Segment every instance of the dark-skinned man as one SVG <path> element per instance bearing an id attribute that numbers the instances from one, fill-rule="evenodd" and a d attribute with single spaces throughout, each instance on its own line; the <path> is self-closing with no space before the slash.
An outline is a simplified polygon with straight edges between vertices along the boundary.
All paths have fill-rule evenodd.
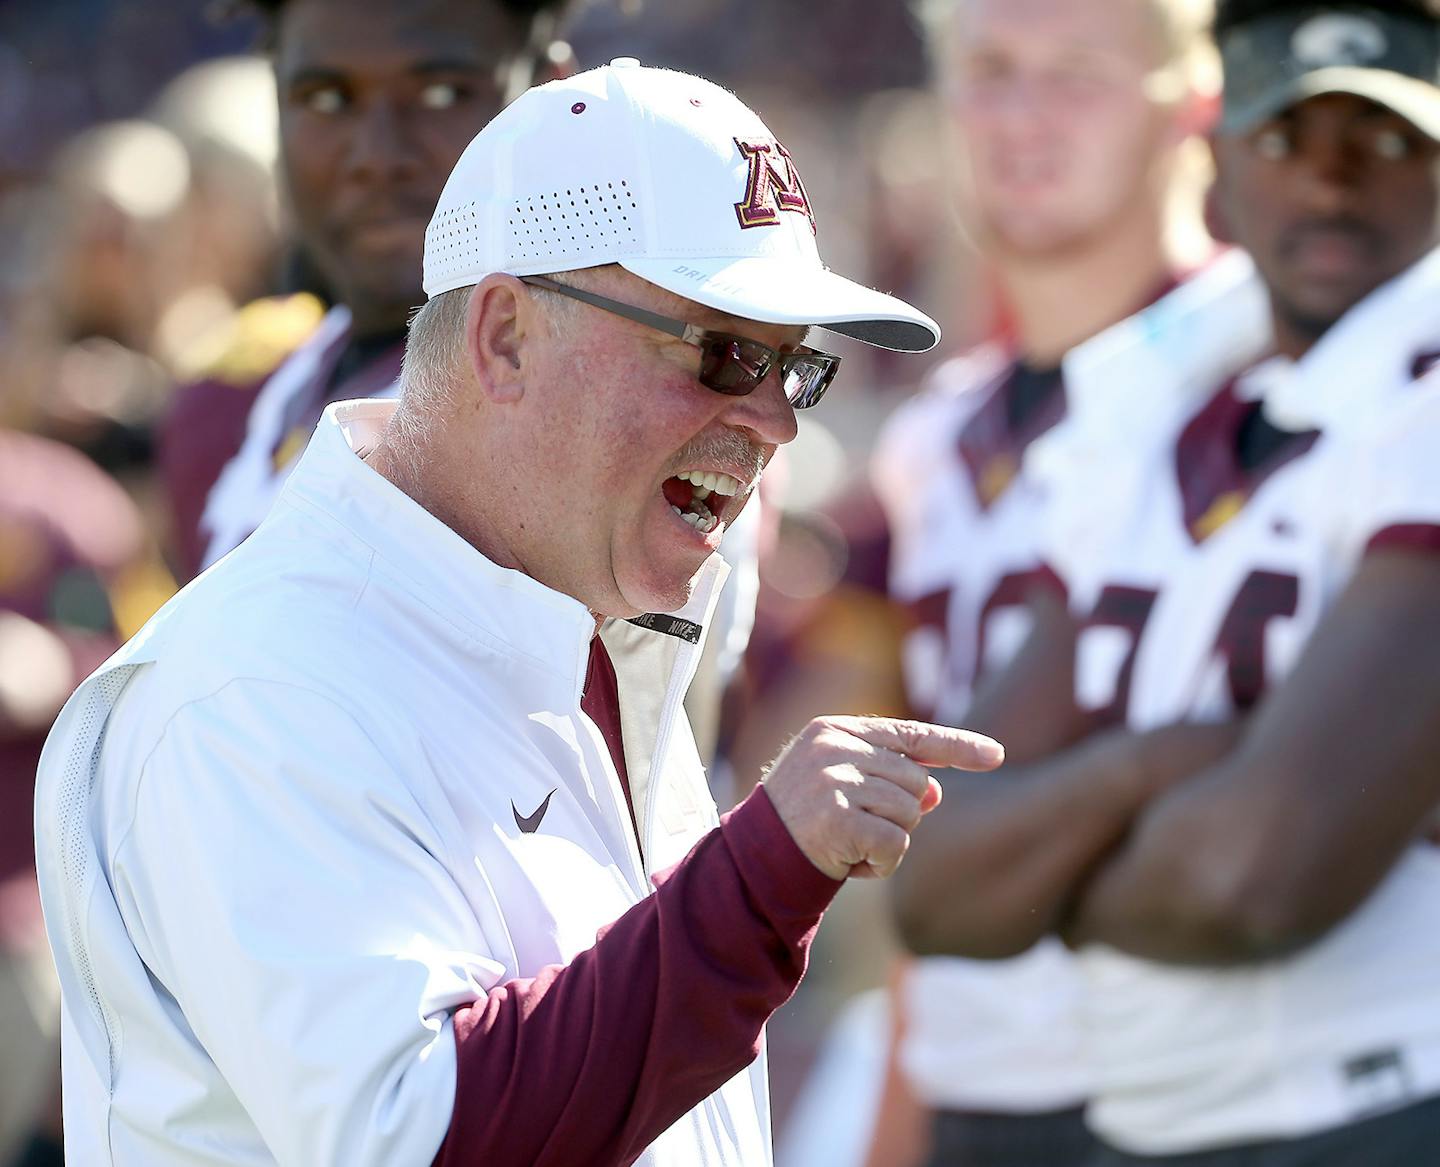
<path id="1" fill-rule="evenodd" d="M 425 298 L 418 282 L 424 229 L 447 175 L 476 130 L 547 68 L 555 23 L 567 6 L 565 0 L 382 0 L 366 4 L 363 21 L 345 0 L 252 0 L 263 18 L 276 72 L 284 182 L 300 253 L 335 305 L 325 314 L 308 295 L 259 302 L 243 311 L 235 344 L 208 379 L 180 391 L 161 438 L 161 463 L 173 512 L 173 556 L 178 573 L 186 580 L 236 546 L 265 516 L 326 404 L 337 399 L 394 394 L 408 313 Z"/>
<path id="2" fill-rule="evenodd" d="M 919 840 L 896 895 L 906 939 L 919 950 L 1002 957 L 1059 930 L 1079 949 L 1097 1090 L 1087 1118 L 1106 1145 L 1100 1164 L 1172 1163 L 1195 1167 L 1388 1167 L 1427 1162 L 1440 1135 L 1440 1015 L 1434 1008 L 1440 953 L 1440 857 L 1428 840 L 1440 750 L 1440 479 L 1440 384 L 1423 376 L 1440 344 L 1438 19 L 1428 4 L 1398 2 L 1351 7 L 1231 0 L 1216 15 L 1227 90 L 1216 145 L 1218 215 L 1244 250 L 1066 360 L 1071 416 L 1033 451 L 1025 470 L 1053 500 L 1050 559 L 1067 588 L 1067 606 L 1046 611 L 1015 665 L 978 699 L 967 720 L 994 734 L 1011 728 L 1009 781 L 952 784 L 930 837 Z"/>

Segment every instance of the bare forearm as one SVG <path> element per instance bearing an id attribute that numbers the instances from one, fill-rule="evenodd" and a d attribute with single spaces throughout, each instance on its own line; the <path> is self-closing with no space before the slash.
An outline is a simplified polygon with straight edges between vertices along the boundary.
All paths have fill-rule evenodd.
<path id="1" fill-rule="evenodd" d="M 1292 675 L 1256 713 L 1242 748 L 1193 782 L 1152 804 L 1125 845 L 1108 860 L 1082 894 L 1066 932 L 1073 942 L 1100 941 L 1150 959 L 1183 963 L 1217 963 L 1267 958 L 1309 943 L 1354 911 L 1426 827 L 1440 796 L 1435 760 L 1440 754 L 1440 722 L 1433 713 L 1440 698 L 1440 610 L 1433 600 L 1440 580 L 1440 562 L 1378 554 L 1371 558 L 1314 637 Z"/>
<path id="2" fill-rule="evenodd" d="M 1122 847 L 1110 854 L 1078 897 L 1063 931 L 1072 946 L 1096 941 L 1147 959 L 1180 964 L 1224 964 L 1278 957 L 1314 941 L 1358 907 L 1427 825 L 1423 811 L 1394 801 L 1382 806 L 1365 792 L 1370 783 L 1356 778 L 1368 770 L 1377 789 L 1409 768 L 1411 789 L 1435 789 L 1431 769 L 1391 759 L 1392 765 L 1367 765 L 1338 752 L 1329 760 L 1303 755 L 1285 758 L 1238 757 L 1150 806 Z"/>
<path id="3" fill-rule="evenodd" d="M 1061 925 L 1078 890 L 1131 829 L 1135 816 L 1157 796 L 1210 766 L 1232 749 L 1241 729 L 1239 724 L 1178 724 L 1143 733 L 1108 731 L 1046 762 L 988 779 L 967 778 L 964 790 L 950 792 L 923 837 L 917 836 L 897 879 L 895 893 L 902 938 L 919 952 L 999 957 L 1019 952 Z"/>
<path id="4" fill-rule="evenodd" d="M 1182 790 L 1156 803 L 1127 840 L 1102 863 L 1074 903 L 1061 931 L 1073 947 L 1099 942 L 1137 956 L 1168 963 L 1189 964 L 1225 964 L 1280 952 L 1285 946 L 1277 938 L 1263 944 L 1240 925 L 1236 909 L 1242 898 L 1242 853 L 1250 849 L 1245 830 L 1208 791 L 1199 788 Z"/>
<path id="5" fill-rule="evenodd" d="M 1143 787 L 1136 772 L 1126 772 L 1120 752 L 1099 741 L 1075 748 L 1059 758 L 994 777 L 955 775 L 945 779 L 945 799 L 913 842 L 893 885 L 894 905 L 901 938 L 914 952 L 999 958 L 1024 950 L 1053 928 L 1073 890 L 1099 858 L 1120 839 L 1139 806 Z"/>

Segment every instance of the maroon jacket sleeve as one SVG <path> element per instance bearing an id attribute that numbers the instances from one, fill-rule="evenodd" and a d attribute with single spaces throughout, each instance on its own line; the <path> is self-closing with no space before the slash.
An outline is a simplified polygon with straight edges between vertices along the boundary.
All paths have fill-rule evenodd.
<path id="1" fill-rule="evenodd" d="M 654 878 L 657 891 L 599 933 L 596 944 L 567 965 L 548 968 L 532 979 L 509 982 L 455 1015 L 459 1075 L 454 1115 L 434 1167 L 563 1167 L 631 1164 L 663 1130 L 755 1059 L 764 1022 L 791 994 L 803 975 L 808 948 L 822 913 L 841 885 L 816 869 L 794 843 L 761 787 L 721 821 L 682 862 Z"/>

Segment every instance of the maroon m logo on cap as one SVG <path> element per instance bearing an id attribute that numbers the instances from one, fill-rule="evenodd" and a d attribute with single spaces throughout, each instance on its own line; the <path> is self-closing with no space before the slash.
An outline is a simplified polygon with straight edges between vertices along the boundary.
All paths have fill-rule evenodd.
<path id="1" fill-rule="evenodd" d="M 778 225 L 780 212 L 786 211 L 806 214 L 813 233 L 817 226 L 804 185 L 790 155 L 779 142 L 767 139 L 736 139 L 736 145 L 750 166 L 744 199 L 734 205 L 741 228 Z"/>

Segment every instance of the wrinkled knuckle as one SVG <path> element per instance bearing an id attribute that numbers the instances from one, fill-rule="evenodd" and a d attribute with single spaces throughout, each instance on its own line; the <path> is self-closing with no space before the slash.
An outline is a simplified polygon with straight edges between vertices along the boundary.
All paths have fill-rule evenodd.
<path id="1" fill-rule="evenodd" d="M 813 745 L 823 732 L 824 728 L 818 721 L 811 721 L 792 737 L 786 751 L 805 749 Z"/>
<path id="2" fill-rule="evenodd" d="M 831 727 L 812 723 L 805 732 L 805 744 L 812 754 L 822 756 L 834 752 L 837 743 L 840 739 L 839 734 Z"/>
<path id="3" fill-rule="evenodd" d="M 904 735 L 908 749 L 914 750 L 921 747 L 935 735 L 932 727 L 924 723 L 913 721 L 906 721 L 904 725 Z"/>

